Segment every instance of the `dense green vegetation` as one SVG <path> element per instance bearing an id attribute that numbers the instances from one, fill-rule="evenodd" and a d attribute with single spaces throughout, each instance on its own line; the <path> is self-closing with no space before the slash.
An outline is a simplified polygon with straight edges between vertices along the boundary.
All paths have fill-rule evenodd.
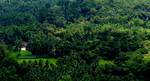
<path id="1" fill-rule="evenodd" d="M 0 80 L 5 81 L 150 81 L 149 75 L 150 71 L 150 5 L 150 0 L 0 0 Z M 20 50 L 23 42 L 27 42 L 27 51 L 22 51 Z"/>

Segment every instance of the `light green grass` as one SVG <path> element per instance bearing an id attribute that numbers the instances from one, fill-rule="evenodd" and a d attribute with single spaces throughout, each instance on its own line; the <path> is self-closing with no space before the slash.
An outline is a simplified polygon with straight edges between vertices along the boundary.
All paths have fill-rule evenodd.
<path id="1" fill-rule="evenodd" d="M 9 57 L 10 58 L 11 58 L 15 60 L 20 64 L 22 64 L 25 60 L 26 63 L 30 63 L 28 62 L 34 63 L 35 61 L 40 62 L 40 59 L 43 63 L 47 63 L 45 62 L 48 61 L 48 64 L 53 64 L 51 65 L 57 66 L 57 59 L 53 58 L 38 58 L 35 56 L 33 56 L 31 52 L 27 51 L 19 51 L 21 52 L 17 51 L 15 52 L 10 52 Z"/>
<path id="2" fill-rule="evenodd" d="M 150 52 L 149 50 L 148 54 L 145 54 L 143 60 L 145 61 L 149 61 L 150 63 Z"/>
<path id="3" fill-rule="evenodd" d="M 112 65 L 114 65 L 114 62 L 113 61 L 103 60 L 99 60 L 98 63 L 99 66 Z"/>
<path id="4" fill-rule="evenodd" d="M 12 52 L 14 51 L 10 52 L 8 56 L 11 58 L 15 59 L 21 57 L 28 57 L 32 56 L 32 53 L 28 51 L 22 51 L 18 52 L 20 51 Z"/>
<path id="5" fill-rule="evenodd" d="M 143 60 L 145 63 L 150 63 L 150 52 L 149 50 L 148 54 L 145 54 Z"/>
<path id="6" fill-rule="evenodd" d="M 116 66 L 114 62 L 115 61 L 101 59 L 98 61 L 98 68 L 105 71 L 106 70 L 108 70 Z"/>
<path id="7" fill-rule="evenodd" d="M 36 62 L 34 61 L 40 62 L 41 59 L 42 63 L 46 63 L 47 60 L 48 62 L 48 64 L 53 64 L 51 65 L 57 66 L 57 59 L 53 58 L 32 58 L 30 59 L 17 59 L 17 61 L 20 65 L 21 64 L 25 61 L 27 63 L 31 62 L 32 63 Z"/>
<path id="8" fill-rule="evenodd" d="M 32 53 L 28 51 L 20 51 L 20 55 L 23 56 L 32 56 Z"/>

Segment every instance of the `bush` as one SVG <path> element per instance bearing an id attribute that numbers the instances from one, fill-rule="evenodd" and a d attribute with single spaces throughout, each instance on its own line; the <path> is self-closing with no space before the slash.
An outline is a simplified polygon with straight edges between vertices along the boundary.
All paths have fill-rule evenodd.
<path id="1" fill-rule="evenodd" d="M 0 60 L 2 60 L 7 56 L 8 52 L 6 45 L 2 44 L 0 44 Z"/>

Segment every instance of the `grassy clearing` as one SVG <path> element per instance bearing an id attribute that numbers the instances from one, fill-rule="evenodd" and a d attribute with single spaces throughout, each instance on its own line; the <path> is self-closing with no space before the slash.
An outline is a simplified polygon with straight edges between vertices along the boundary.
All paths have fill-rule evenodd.
<path id="1" fill-rule="evenodd" d="M 32 56 L 32 53 L 28 51 L 20 51 L 20 56 Z"/>
<path id="2" fill-rule="evenodd" d="M 19 51 L 21 52 L 17 51 L 13 52 L 14 51 L 10 52 L 9 57 L 14 59 L 24 57 L 32 57 L 32 53 L 28 51 Z"/>
<path id="3" fill-rule="evenodd" d="M 150 50 L 149 53 L 144 55 L 144 59 L 142 60 L 146 61 L 150 61 Z"/>
<path id="4" fill-rule="evenodd" d="M 150 52 L 149 50 L 148 54 L 145 54 L 143 59 L 145 63 L 149 63 L 150 61 Z"/>
<path id="5" fill-rule="evenodd" d="M 99 66 L 112 65 L 114 65 L 114 62 L 112 61 L 103 60 L 99 60 L 98 63 Z"/>
<path id="6" fill-rule="evenodd" d="M 30 63 L 34 63 L 36 60 L 39 64 L 40 61 L 42 61 L 42 63 L 46 63 L 47 60 L 48 62 L 48 64 L 53 64 L 51 65 L 57 66 L 57 59 L 53 58 L 33 58 L 29 59 L 17 59 L 17 61 L 20 65 L 21 64 L 25 61 L 27 63 L 32 62 Z"/>
<path id="7" fill-rule="evenodd" d="M 57 66 L 57 59 L 53 58 L 38 58 L 35 56 L 33 56 L 31 52 L 27 51 L 19 51 L 21 52 L 18 51 L 16 52 L 10 52 L 9 57 L 10 58 L 14 59 L 15 60 L 20 64 L 24 63 L 22 62 L 30 63 L 28 62 L 34 63 L 36 61 L 39 63 L 41 60 L 43 64 L 44 63 L 48 62 L 48 64 L 53 64 L 51 65 Z"/>
<path id="8" fill-rule="evenodd" d="M 116 66 L 114 62 L 113 61 L 100 59 L 98 62 L 98 66 L 101 70 L 105 70 L 104 71 L 112 68 Z"/>

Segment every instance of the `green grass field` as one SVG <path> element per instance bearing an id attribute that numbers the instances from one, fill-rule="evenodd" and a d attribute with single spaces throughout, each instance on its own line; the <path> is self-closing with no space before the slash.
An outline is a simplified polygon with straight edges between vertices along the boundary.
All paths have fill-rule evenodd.
<path id="1" fill-rule="evenodd" d="M 150 52 L 149 50 L 148 54 L 145 54 L 143 59 L 145 63 L 149 63 L 150 61 Z"/>
<path id="2" fill-rule="evenodd" d="M 10 52 L 9 57 L 15 60 L 20 64 L 24 63 L 22 62 L 30 63 L 28 62 L 33 63 L 36 61 L 38 62 L 42 61 L 42 63 L 44 63 L 49 62 L 47 63 L 55 66 L 57 66 L 57 59 L 53 58 L 38 58 L 35 56 L 33 56 L 31 52 L 27 51 L 22 51 L 18 52 L 19 51 L 15 52 Z"/>
<path id="3" fill-rule="evenodd" d="M 144 59 L 142 60 L 146 61 L 150 61 L 150 51 L 149 53 L 144 55 Z"/>
<path id="4" fill-rule="evenodd" d="M 42 63 L 46 63 L 47 60 L 48 62 L 48 64 L 53 64 L 51 65 L 57 66 L 57 59 L 53 58 L 31 58 L 29 59 L 17 59 L 17 61 L 20 65 L 21 64 L 25 61 L 27 63 L 31 62 L 32 63 L 36 62 L 35 61 L 39 62 L 42 61 Z"/>

